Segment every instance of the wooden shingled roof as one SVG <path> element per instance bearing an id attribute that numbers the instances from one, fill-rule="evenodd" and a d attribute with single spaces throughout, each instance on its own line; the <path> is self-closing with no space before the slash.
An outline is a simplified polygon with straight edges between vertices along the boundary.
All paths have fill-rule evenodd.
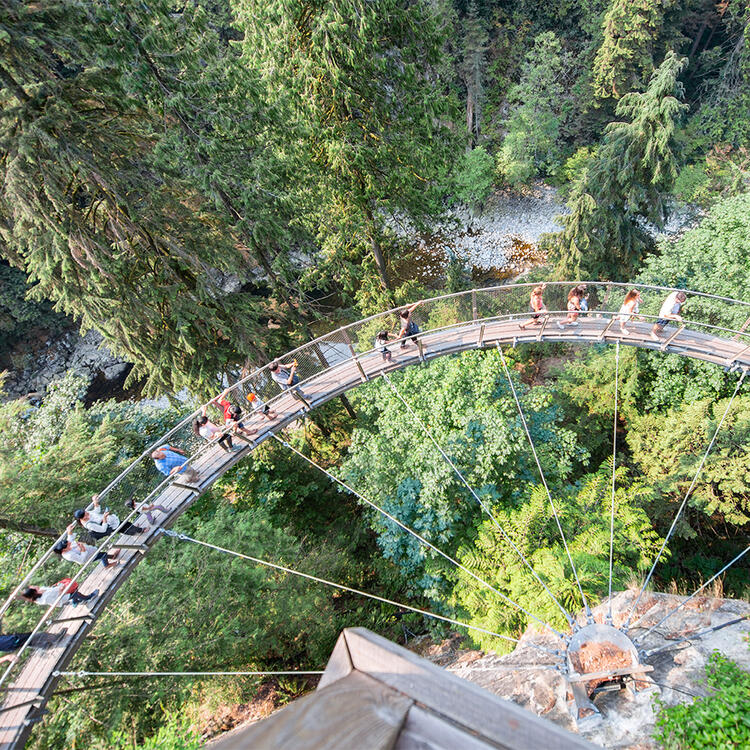
<path id="1" fill-rule="evenodd" d="M 574 734 L 439 667 L 390 641 L 363 628 L 350 628 L 342 632 L 316 691 L 293 702 L 271 716 L 211 744 L 211 750 L 415 750 L 484 750 L 501 748 L 507 750 L 593 750 L 597 747 Z"/>

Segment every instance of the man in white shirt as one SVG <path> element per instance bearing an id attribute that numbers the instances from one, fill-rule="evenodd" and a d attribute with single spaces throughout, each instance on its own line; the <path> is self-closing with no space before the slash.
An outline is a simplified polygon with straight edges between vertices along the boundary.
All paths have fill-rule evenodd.
<path id="1" fill-rule="evenodd" d="M 300 400 L 304 399 L 305 395 L 298 386 L 300 379 L 296 372 L 298 365 L 296 360 L 290 364 L 284 364 L 276 360 L 269 367 L 272 379 L 284 390 L 290 391 L 292 395 Z"/>
<path id="2" fill-rule="evenodd" d="M 653 326 L 650 334 L 652 339 L 656 341 L 660 341 L 659 335 L 663 330 L 669 321 L 682 321 L 681 310 L 686 301 L 686 294 L 682 291 L 677 291 L 669 294 L 662 305 L 659 313 L 659 317 Z"/>
<path id="3" fill-rule="evenodd" d="M 102 539 L 116 531 L 126 535 L 137 535 L 146 531 L 149 527 L 141 527 L 129 522 L 121 523 L 117 515 L 106 510 L 101 512 L 98 495 L 92 496 L 93 506 L 90 510 L 79 509 L 74 512 L 74 517 L 82 527 L 86 529 L 94 539 Z"/>
<path id="4" fill-rule="evenodd" d="M 99 595 L 99 590 L 97 589 L 88 595 L 81 594 L 77 589 L 70 591 L 70 587 L 77 587 L 77 584 L 71 584 L 69 579 L 60 582 L 52 586 L 30 586 L 21 594 L 21 598 L 25 600 L 41 606 L 45 606 L 49 607 L 57 602 L 60 607 L 70 604 L 75 608 L 79 603 L 89 601 Z M 61 592 L 63 595 L 58 602 Z"/>
<path id="5" fill-rule="evenodd" d="M 65 560 L 82 565 L 89 561 L 92 557 L 96 560 L 99 560 L 105 568 L 115 567 L 118 563 L 116 559 L 120 552 L 117 548 L 110 550 L 109 554 L 105 551 L 100 551 L 96 547 L 77 541 L 73 532 L 74 524 L 67 526 L 67 535 L 65 540 L 58 541 L 53 547 L 53 552 L 59 555 Z"/>

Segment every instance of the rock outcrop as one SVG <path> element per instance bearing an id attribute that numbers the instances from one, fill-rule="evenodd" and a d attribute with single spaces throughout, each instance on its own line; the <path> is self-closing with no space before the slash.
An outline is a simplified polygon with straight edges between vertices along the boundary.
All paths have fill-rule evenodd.
<path id="1" fill-rule="evenodd" d="M 98 376 L 105 381 L 116 383 L 121 382 L 131 366 L 126 362 L 114 356 L 102 343 L 102 337 L 98 332 L 91 330 L 81 337 L 76 330 L 70 330 L 55 339 L 51 339 L 36 347 L 36 352 L 27 366 L 22 369 L 10 371 L 4 386 L 4 399 L 16 398 L 31 393 L 43 394 L 51 381 L 71 370 L 92 380 Z"/>
<path id="2" fill-rule="evenodd" d="M 744 601 L 699 596 L 691 600 L 637 644 L 638 649 L 647 653 L 661 649 L 644 660 L 654 668 L 647 675 L 649 688 L 635 693 L 623 690 L 599 694 L 593 699 L 601 713 L 601 721 L 580 729 L 582 735 L 601 746 L 615 749 L 650 750 L 658 747 L 652 739 L 656 717 L 654 699 L 656 695 L 666 705 L 692 701 L 692 695 L 706 695 L 703 681 L 708 657 L 716 649 L 750 671 L 750 652 L 747 641 L 750 630 L 750 604 Z M 573 731 L 580 731 L 568 708 L 568 681 L 554 666 L 555 658 L 533 647 L 559 648 L 559 639 L 550 633 L 528 628 L 514 652 L 505 656 L 484 655 L 480 652 L 458 652 L 451 643 L 427 656 L 456 674 L 559 724 Z M 630 637 L 636 638 L 658 623 L 668 613 L 686 601 L 686 597 L 646 592 L 641 599 L 631 621 Z M 627 590 L 614 596 L 612 602 L 613 624 L 618 627 L 624 624 L 638 592 Z M 596 622 L 603 623 L 609 606 L 604 602 L 593 610 Z M 709 632 L 701 632 L 722 625 L 726 627 Z M 585 624 L 585 618 L 579 617 L 579 624 Z"/>

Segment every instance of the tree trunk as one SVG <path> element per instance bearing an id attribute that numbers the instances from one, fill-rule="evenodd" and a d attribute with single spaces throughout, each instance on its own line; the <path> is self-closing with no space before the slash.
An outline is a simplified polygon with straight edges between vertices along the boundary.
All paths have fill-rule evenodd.
<path id="1" fill-rule="evenodd" d="M 466 125 L 467 131 L 470 137 L 470 143 L 468 147 L 469 151 L 474 140 L 474 113 L 475 101 L 472 89 L 467 79 L 466 115 Z"/>
<path id="2" fill-rule="evenodd" d="M 364 210 L 367 221 L 367 228 L 371 246 L 371 250 L 382 285 L 388 292 L 392 292 L 392 285 L 388 274 L 386 262 L 380 244 L 377 239 L 376 224 L 373 212 L 368 204 Z M 360 184 L 364 186 L 364 179 L 358 174 Z"/>
<path id="3" fill-rule="evenodd" d="M 387 291 L 393 291 L 387 270 L 386 263 L 379 243 L 373 232 L 370 238 L 371 245 L 371 249 L 382 285 Z"/>
<path id="4" fill-rule="evenodd" d="M 0 528 L 44 538 L 50 538 L 57 539 L 61 533 L 54 529 L 45 529 L 34 526 L 28 525 L 5 518 L 0 518 Z"/>

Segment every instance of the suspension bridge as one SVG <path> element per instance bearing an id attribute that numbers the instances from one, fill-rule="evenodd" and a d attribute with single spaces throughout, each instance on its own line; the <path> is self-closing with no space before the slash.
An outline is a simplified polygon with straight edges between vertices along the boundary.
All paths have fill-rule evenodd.
<path id="1" fill-rule="evenodd" d="M 0 677 L 4 695 L 0 713 L 0 750 L 22 747 L 84 639 L 90 633 L 109 602 L 147 553 L 167 533 L 187 543 L 207 544 L 170 530 L 181 514 L 219 478 L 266 440 L 277 440 L 300 458 L 310 463 L 454 565 L 460 564 L 356 490 L 288 444 L 282 431 L 328 401 L 372 380 L 384 378 L 410 418 L 422 422 L 388 374 L 438 357 L 475 349 L 504 348 L 524 343 L 553 342 L 594 345 L 614 345 L 618 365 L 621 345 L 632 346 L 709 362 L 725 369 L 737 386 L 723 416 L 742 387 L 750 362 L 750 303 L 688 290 L 685 318 L 666 327 L 656 341 L 650 332 L 664 298 L 673 290 L 665 287 L 588 282 L 589 311 L 578 316 L 577 325 L 565 325 L 567 291 L 580 282 L 553 282 L 544 289 L 547 308 L 532 325 L 527 301 L 534 284 L 517 284 L 472 290 L 424 300 L 412 315 L 421 331 L 407 336 L 405 349 L 391 342 L 392 358 L 387 362 L 373 343 L 378 330 L 393 330 L 399 310 L 390 310 L 337 329 L 282 356 L 281 362 L 297 361 L 300 381 L 296 389 L 282 390 L 272 379 L 267 366 L 242 378 L 230 388 L 227 398 L 244 411 L 243 421 L 258 431 L 251 437 L 241 437 L 241 450 L 228 454 L 215 442 L 198 441 L 190 427 L 198 409 L 147 448 L 99 494 L 102 504 L 120 510 L 134 497 L 137 508 L 124 520 L 134 520 L 140 507 L 153 503 L 166 507 L 156 524 L 138 536 L 111 536 L 100 543 L 100 550 L 119 548 L 121 565 L 107 570 L 90 560 L 77 570 L 73 580 L 101 592 L 90 608 L 52 605 L 38 619 L 33 634 L 46 633 L 53 644 L 40 650 L 25 644 Z M 569 552 L 570 576 L 575 579 L 588 621 L 583 625 L 555 599 L 569 623 L 569 632 L 559 632 L 468 571 L 479 583 L 492 589 L 508 606 L 517 608 L 555 634 L 560 646 L 549 650 L 551 657 L 564 661 L 571 644 L 601 637 L 601 626 L 622 635 L 634 654 L 634 665 L 647 672 L 647 665 L 638 662 L 637 641 L 629 636 L 637 622 L 637 599 L 625 624 L 594 623 Z M 183 481 L 180 474 L 164 478 L 157 474 L 149 454 L 163 444 L 174 444 L 187 450 L 187 464 L 200 474 L 196 485 Z M 248 551 L 240 552 L 209 546 L 228 554 L 428 616 L 471 630 L 465 623 L 253 557 Z M 449 463 L 483 512 L 490 516 L 509 544 L 513 544 L 445 450 L 422 423 L 426 437 L 434 443 L 437 459 Z M 0 608 L 0 618 L 17 602 L 17 594 L 30 583 L 41 580 L 52 553 L 50 548 L 34 565 Z M 661 549 L 639 591 L 645 591 L 724 420 L 722 416 Z M 625 331 L 618 324 L 619 305 L 629 289 L 639 289 L 643 300 L 637 317 L 629 320 Z M 249 409 L 249 393 L 259 394 L 277 415 L 272 421 Z M 524 428 L 525 418 L 503 355 L 502 360 Z M 750 546 L 714 574 L 712 581 L 745 556 Z M 545 487 L 546 482 L 528 429 L 525 433 Z M 520 552 L 516 550 L 549 596 L 555 597 Z M 557 521 L 555 505 L 547 488 L 551 511 Z M 587 695 L 578 693 L 579 705 L 587 704 Z M 612 546 L 610 542 L 610 596 Z M 612 449 L 616 452 L 616 429 Z"/>

